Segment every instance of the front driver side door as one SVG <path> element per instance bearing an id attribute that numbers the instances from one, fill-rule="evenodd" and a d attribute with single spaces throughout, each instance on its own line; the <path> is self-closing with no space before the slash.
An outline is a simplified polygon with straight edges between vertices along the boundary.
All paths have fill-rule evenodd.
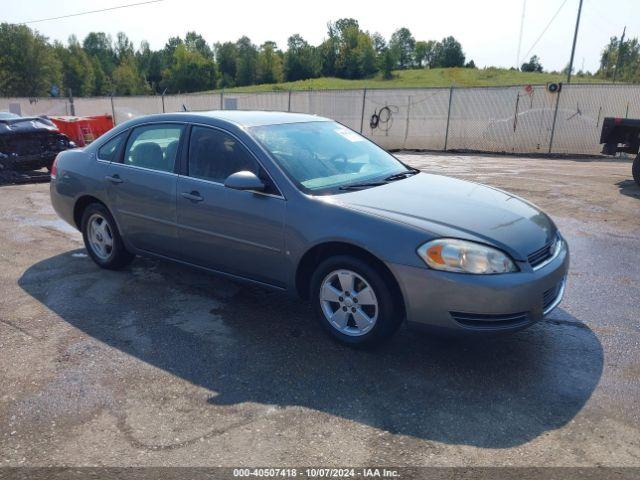
<path id="1" fill-rule="evenodd" d="M 287 273 L 284 264 L 284 229 L 285 201 L 256 159 L 238 139 L 226 131 L 211 127 L 192 126 L 188 149 L 188 173 L 178 178 L 177 198 L 179 239 L 182 248 L 181 255 L 185 261 L 216 270 L 279 286 L 285 286 Z M 229 175 L 242 170 L 252 171 L 267 184 L 266 192 L 239 191 L 224 187 L 224 181 Z"/>

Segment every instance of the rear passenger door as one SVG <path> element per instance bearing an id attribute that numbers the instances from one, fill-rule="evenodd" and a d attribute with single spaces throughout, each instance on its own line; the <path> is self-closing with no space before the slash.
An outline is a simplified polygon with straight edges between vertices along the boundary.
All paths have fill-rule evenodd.
<path id="1" fill-rule="evenodd" d="M 187 171 L 178 178 L 177 196 L 179 237 L 183 259 L 194 264 L 280 286 L 285 285 L 286 271 L 284 259 L 284 225 L 285 201 L 272 181 L 253 155 L 236 137 L 225 131 L 216 128 L 201 126 L 192 126 L 188 149 Z M 262 192 L 232 190 L 223 185 L 229 175 L 244 170 L 253 171 L 267 186 L 267 190 Z"/>
<path id="2" fill-rule="evenodd" d="M 177 175 L 175 171 L 178 154 L 185 128 L 184 124 L 174 123 L 158 123 L 134 127 L 129 134 L 123 153 L 118 161 L 110 163 L 108 172 L 105 178 L 109 203 L 124 237 L 135 248 L 163 255 L 172 256 L 176 253 L 177 246 L 176 213 L 176 201 Z"/>

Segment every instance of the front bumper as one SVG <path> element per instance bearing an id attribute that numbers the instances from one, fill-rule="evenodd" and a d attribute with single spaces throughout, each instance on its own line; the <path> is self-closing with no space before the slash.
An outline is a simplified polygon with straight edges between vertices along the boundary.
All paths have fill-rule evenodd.
<path id="1" fill-rule="evenodd" d="M 526 264 L 521 265 L 521 272 L 495 275 L 474 275 L 443 272 L 430 269 L 396 264 L 389 265 L 399 283 L 403 294 L 408 326 L 463 332 L 492 332 L 518 330 L 539 321 L 560 303 L 564 294 L 569 263 L 569 252 L 566 246 L 556 257 L 542 268 L 534 271 Z"/>

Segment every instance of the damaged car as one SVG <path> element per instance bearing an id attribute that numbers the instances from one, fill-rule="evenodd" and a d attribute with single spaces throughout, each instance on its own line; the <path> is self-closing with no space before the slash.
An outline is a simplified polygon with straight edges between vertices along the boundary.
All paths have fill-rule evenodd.
<path id="1" fill-rule="evenodd" d="M 0 170 L 19 171 L 38 170 L 44 167 L 50 169 L 53 162 L 59 152 L 77 147 L 66 135 L 61 133 L 52 121 L 45 117 L 24 117 L 8 112 L 0 112 Z"/>

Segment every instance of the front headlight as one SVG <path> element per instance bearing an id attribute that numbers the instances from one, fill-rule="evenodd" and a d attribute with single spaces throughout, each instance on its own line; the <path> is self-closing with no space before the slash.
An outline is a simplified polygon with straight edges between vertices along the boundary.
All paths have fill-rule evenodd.
<path id="1" fill-rule="evenodd" d="M 434 269 L 451 272 L 475 274 L 492 274 L 514 272 L 518 271 L 517 267 L 508 255 L 497 249 L 481 244 L 469 241 L 447 238 L 443 238 L 428 242 L 420 246 L 417 250 L 418 255 L 423 259 L 428 266 Z"/>

